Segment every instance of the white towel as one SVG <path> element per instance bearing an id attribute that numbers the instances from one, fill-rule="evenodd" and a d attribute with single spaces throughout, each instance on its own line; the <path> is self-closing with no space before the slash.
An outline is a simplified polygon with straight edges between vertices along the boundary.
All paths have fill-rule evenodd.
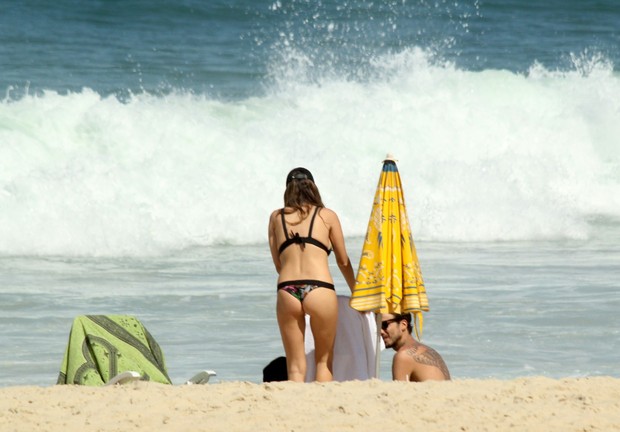
<path id="1" fill-rule="evenodd" d="M 364 380 L 375 377 L 376 341 L 376 325 L 373 313 L 360 313 L 349 306 L 350 297 L 338 295 L 338 324 L 334 350 L 333 375 L 335 381 Z M 307 362 L 306 382 L 313 381 L 315 376 L 316 370 L 314 355 L 314 342 L 309 323 L 309 317 L 306 315 L 305 347 Z"/>

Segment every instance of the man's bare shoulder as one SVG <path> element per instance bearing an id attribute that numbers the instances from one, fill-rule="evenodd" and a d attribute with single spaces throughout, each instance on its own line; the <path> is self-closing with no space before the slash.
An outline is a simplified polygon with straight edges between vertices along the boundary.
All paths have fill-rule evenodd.
<path id="1" fill-rule="evenodd" d="M 445 379 L 450 379 L 450 375 L 447 367 L 443 359 L 436 350 L 426 345 L 420 344 L 415 345 L 401 350 L 397 353 L 402 362 L 406 358 L 411 362 L 420 365 L 435 367 L 441 371 Z"/>
<path id="2" fill-rule="evenodd" d="M 410 367 L 414 366 L 416 362 L 415 357 L 411 354 L 409 349 L 401 349 L 395 353 L 393 358 L 393 362 L 402 365 L 406 365 Z"/>

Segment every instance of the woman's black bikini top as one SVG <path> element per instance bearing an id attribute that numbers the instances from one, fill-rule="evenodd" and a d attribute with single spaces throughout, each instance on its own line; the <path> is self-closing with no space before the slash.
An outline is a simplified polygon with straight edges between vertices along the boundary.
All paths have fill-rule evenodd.
<path id="1" fill-rule="evenodd" d="M 312 233 L 314 221 L 317 214 L 319 210 L 319 207 L 316 207 L 311 220 L 308 235 L 307 237 L 301 237 L 298 232 L 289 236 L 289 234 L 287 231 L 285 219 L 284 214 L 284 209 L 280 210 L 283 228 L 285 235 L 286 239 L 279 248 L 279 255 L 285 249 L 292 244 L 300 244 L 303 250 L 307 242 L 322 249 L 329 255 L 331 251 L 325 244 L 316 239 L 312 237 Z"/>

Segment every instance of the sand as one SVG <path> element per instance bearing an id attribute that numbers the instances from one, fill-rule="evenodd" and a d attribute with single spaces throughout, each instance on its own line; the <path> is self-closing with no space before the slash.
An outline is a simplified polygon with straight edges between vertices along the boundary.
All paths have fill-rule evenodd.
<path id="1" fill-rule="evenodd" d="M 411 431 L 620 431 L 620 379 L 607 377 L 574 378 L 558 380 L 540 377 L 510 380 L 456 380 L 449 382 L 403 383 L 376 380 L 321 384 L 268 383 L 262 384 L 235 382 L 169 386 L 146 382 L 136 382 L 114 387 L 52 386 L 48 387 L 25 386 L 0 388 L 0 431 L 285 431 Z"/>

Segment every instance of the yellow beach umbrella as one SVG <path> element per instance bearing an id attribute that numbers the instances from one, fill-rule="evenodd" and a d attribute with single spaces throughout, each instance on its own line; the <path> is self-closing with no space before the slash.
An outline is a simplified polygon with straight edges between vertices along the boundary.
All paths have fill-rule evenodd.
<path id="1" fill-rule="evenodd" d="M 419 339 L 422 331 L 423 323 L 422 312 L 426 312 L 430 309 L 408 219 L 400 176 L 394 159 L 388 156 L 384 162 L 374 200 L 357 274 L 355 287 L 350 302 L 351 307 L 359 311 L 374 311 L 377 315 L 377 340 L 379 341 L 381 313 L 401 314 L 412 313 L 414 317 L 415 331 Z"/>

